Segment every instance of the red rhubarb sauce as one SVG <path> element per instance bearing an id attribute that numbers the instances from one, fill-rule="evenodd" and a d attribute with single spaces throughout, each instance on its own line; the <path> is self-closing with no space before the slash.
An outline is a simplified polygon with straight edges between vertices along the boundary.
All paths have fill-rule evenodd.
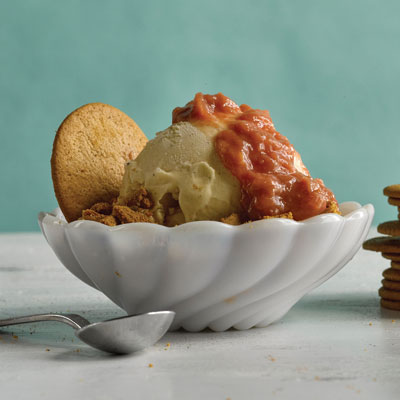
<path id="1" fill-rule="evenodd" d="M 205 95 L 197 92 L 194 99 L 185 106 L 174 109 L 173 114 L 173 123 L 184 121 L 199 125 L 210 125 L 221 128 L 215 138 L 215 149 L 223 164 L 238 180 L 241 186 L 241 202 L 243 211 L 248 219 L 255 220 L 261 219 L 266 216 L 275 216 L 286 213 L 292 212 L 294 220 L 302 220 L 322 213 L 326 210 L 328 203 L 333 202 L 337 203 L 333 193 L 327 188 L 320 179 L 313 179 L 302 163 L 300 157 L 288 139 L 275 130 L 268 111 L 253 109 L 246 105 L 239 106 L 229 98 L 220 93 L 213 95 Z"/>

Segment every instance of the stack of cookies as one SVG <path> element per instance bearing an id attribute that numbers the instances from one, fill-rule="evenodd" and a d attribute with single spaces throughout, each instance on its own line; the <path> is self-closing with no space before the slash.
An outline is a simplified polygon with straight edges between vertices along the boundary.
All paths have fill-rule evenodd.
<path id="1" fill-rule="evenodd" d="M 372 238 L 363 243 L 363 249 L 381 252 L 384 258 L 391 260 L 391 267 L 385 270 L 383 274 L 382 286 L 379 290 L 379 294 L 381 298 L 381 306 L 393 310 L 400 310 L 400 184 L 386 187 L 383 192 L 385 196 L 388 196 L 388 203 L 398 207 L 398 220 L 384 222 L 378 225 L 378 232 L 388 236 Z"/>

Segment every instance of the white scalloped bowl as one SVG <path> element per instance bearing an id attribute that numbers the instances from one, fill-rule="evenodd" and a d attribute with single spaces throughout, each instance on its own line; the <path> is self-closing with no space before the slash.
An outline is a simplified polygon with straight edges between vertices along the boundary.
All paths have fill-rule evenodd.
<path id="1" fill-rule="evenodd" d="M 66 268 L 85 283 L 99 290 L 129 314 L 168 309 L 177 312 L 171 329 L 183 328 L 189 331 L 199 331 L 208 327 L 215 331 L 223 331 L 233 327 L 240 330 L 266 326 L 282 317 L 300 298 L 336 273 L 354 256 L 367 235 L 374 213 L 372 205 L 361 206 L 357 203 L 347 202 L 340 205 L 343 216 L 332 214 L 324 214 L 300 222 L 284 219 L 263 220 L 239 226 L 232 226 L 212 221 L 191 222 L 172 228 L 146 223 L 135 223 L 111 227 L 90 221 L 77 221 L 67 224 L 60 211 L 39 214 L 39 224 L 49 244 Z"/>

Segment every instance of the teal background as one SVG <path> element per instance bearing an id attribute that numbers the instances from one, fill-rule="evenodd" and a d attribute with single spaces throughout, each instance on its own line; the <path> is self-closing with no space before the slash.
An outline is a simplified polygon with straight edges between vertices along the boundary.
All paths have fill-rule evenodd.
<path id="1" fill-rule="evenodd" d="M 55 131 L 65 116 L 80 105 L 96 101 L 112 104 L 132 116 L 149 137 L 170 124 L 172 108 L 190 101 L 196 92 L 215 93 L 220 91 L 239 103 L 269 109 L 276 127 L 293 142 L 313 176 L 321 177 L 336 194 L 339 201 L 354 200 L 364 203 L 372 202 L 376 208 L 375 222 L 397 217 L 397 209 L 389 206 L 381 193 L 384 186 L 400 181 L 399 175 L 400 37 L 400 2 L 371 0 L 233 1 L 161 1 L 56 1 L 2 1 L 0 7 L 0 231 L 38 231 L 36 217 L 38 210 L 52 210 L 56 205 L 50 174 L 49 160 Z"/>

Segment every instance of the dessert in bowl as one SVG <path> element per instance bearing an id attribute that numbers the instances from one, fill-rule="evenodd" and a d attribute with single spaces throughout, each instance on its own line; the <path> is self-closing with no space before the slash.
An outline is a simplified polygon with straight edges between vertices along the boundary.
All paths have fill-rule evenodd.
<path id="1" fill-rule="evenodd" d="M 369 205 L 362 207 L 356 203 L 342 203 L 341 208 L 342 216 L 335 214 L 323 214 L 301 222 L 285 219 L 269 219 L 236 226 L 213 221 L 190 222 L 172 228 L 150 223 L 132 223 L 111 227 L 91 221 L 77 221 L 67 224 L 60 213 L 40 213 L 39 220 L 45 237 L 65 267 L 84 282 L 98 289 L 129 314 L 168 309 L 177 312 L 171 329 L 183 328 L 190 331 L 198 331 L 208 327 L 219 332 L 230 328 L 243 329 L 266 326 L 283 316 L 301 297 L 336 273 L 354 256 L 365 238 L 373 216 L 373 208 Z"/>
<path id="2" fill-rule="evenodd" d="M 165 309 L 173 310 L 177 314 L 171 329 L 183 328 L 190 331 L 198 331 L 208 327 L 216 331 L 266 326 L 283 316 L 303 295 L 326 280 L 346 264 L 359 249 L 367 233 L 373 217 L 372 205 L 361 206 L 352 202 L 338 204 L 332 192 L 318 179 L 313 179 L 288 140 L 276 131 L 267 112 L 239 106 L 221 94 L 213 96 L 199 94 L 186 107 L 174 109 L 172 126 L 147 143 L 136 158 L 127 163 L 119 195 L 115 200 L 103 197 L 83 210 L 80 220 L 65 219 L 60 211 L 39 214 L 39 222 L 47 240 L 63 264 L 80 279 L 101 291 L 129 314 Z"/>

